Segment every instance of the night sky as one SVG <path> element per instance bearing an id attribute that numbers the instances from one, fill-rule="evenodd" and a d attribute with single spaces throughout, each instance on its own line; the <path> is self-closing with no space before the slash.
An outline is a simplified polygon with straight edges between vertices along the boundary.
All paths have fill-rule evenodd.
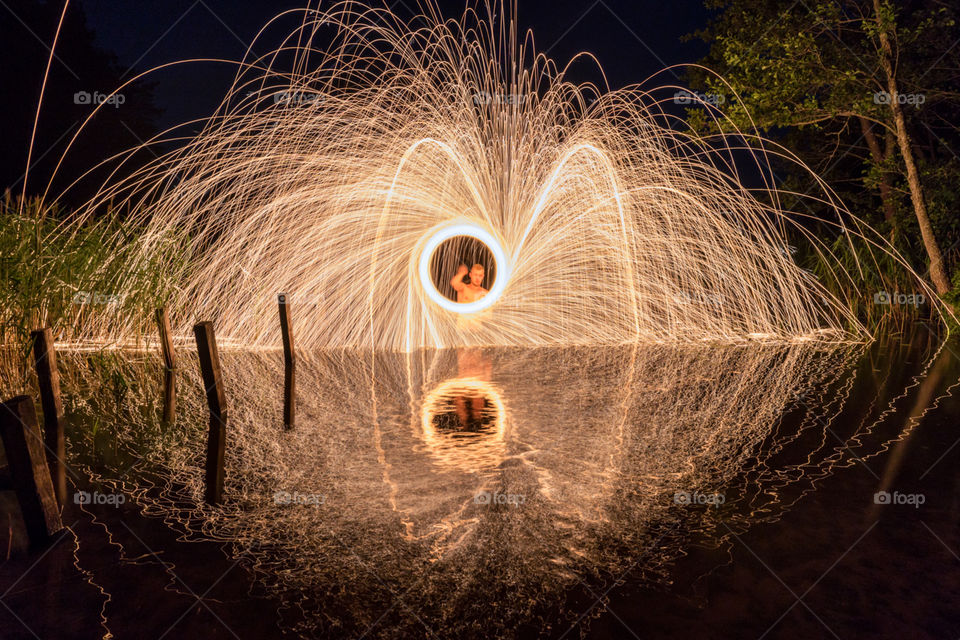
<path id="1" fill-rule="evenodd" d="M 681 41 L 682 37 L 704 26 L 709 16 L 701 0 L 602 0 L 592 1 L 519 0 L 519 21 L 524 30 L 532 30 L 539 49 L 561 63 L 584 50 L 597 56 L 613 88 L 642 82 L 667 66 L 698 61 L 707 51 L 699 40 Z M 117 2 L 113 0 L 71 0 L 70 15 L 78 20 L 84 17 L 97 47 L 115 55 L 123 79 L 161 64 L 191 58 L 219 58 L 239 61 L 259 29 L 280 12 L 302 8 L 306 0 L 165 0 L 161 2 Z M 5 99 L 6 119 L 14 131 L 5 150 L 3 183 L 20 189 L 19 177 L 26 164 L 26 146 L 48 51 L 41 41 L 52 42 L 54 24 L 47 18 L 31 18 L 36 1 L 0 0 L 0 26 L 14 37 L 0 37 L 0 49 L 4 62 L 15 61 L 20 71 L 12 81 L 25 87 Z M 152 76 L 152 103 L 160 110 L 151 120 L 159 130 L 211 114 L 233 79 L 234 68 L 225 64 L 203 63 L 175 67 Z M 72 32 L 67 32 L 57 49 L 63 61 L 55 62 L 52 81 L 70 82 L 60 99 L 52 88 L 44 105 L 34 159 L 47 152 L 47 157 L 35 171 L 43 180 L 44 166 L 65 142 L 56 143 L 86 112 L 65 102 L 78 90 L 107 92 L 115 87 L 97 85 L 82 62 L 69 58 Z M 103 129 L 90 137 L 111 137 L 119 147 L 149 133 L 149 127 L 124 120 L 123 106 L 102 123 Z M 290 16 L 256 51 L 268 52 L 299 20 Z M 440 0 L 439 5 L 446 17 L 459 16 L 464 6 L 463 0 Z M 600 81 L 598 72 L 586 64 L 574 74 L 572 79 Z M 409 0 L 397 0 L 392 8 L 401 15 L 415 5 Z M 674 75 L 663 74 L 654 82 L 658 85 L 680 82 Z M 66 168 L 71 172 L 81 171 L 89 158 L 82 158 Z M 62 4 L 51 1 L 48 13 L 56 16 Z M 37 189 L 31 180 L 31 193 Z"/>

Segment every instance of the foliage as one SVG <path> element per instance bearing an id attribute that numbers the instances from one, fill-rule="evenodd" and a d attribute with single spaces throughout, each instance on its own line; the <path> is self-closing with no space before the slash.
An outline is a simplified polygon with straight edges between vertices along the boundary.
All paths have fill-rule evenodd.
<path id="1" fill-rule="evenodd" d="M 178 264 L 175 257 L 154 252 L 152 260 L 132 262 L 137 253 L 137 232 L 125 224 L 118 212 L 110 210 L 98 218 L 80 222 L 69 220 L 59 208 L 43 208 L 36 198 L 22 204 L 8 192 L 0 205 L 0 344 L 27 346 L 30 330 L 40 326 L 50 326 L 59 340 L 69 339 L 87 314 L 148 314 L 165 299 L 171 286 L 169 266 Z M 113 291 L 134 291 L 133 295 L 117 296 Z"/>
<path id="2" fill-rule="evenodd" d="M 4 30 L 3 78 L 5 87 L 3 140 L 5 153 L 0 154 L 0 189 L 9 188 L 15 193 L 23 193 L 26 179 L 26 193 L 42 193 L 53 179 L 50 193 L 60 193 L 82 176 L 86 177 L 57 199 L 69 207 L 77 206 L 89 198 L 117 166 L 117 161 L 95 166 L 101 161 L 125 152 L 152 138 L 159 130 L 157 123 L 161 113 L 154 103 L 155 84 L 142 80 L 128 81 L 135 75 L 110 52 L 98 44 L 96 35 L 87 22 L 83 3 L 70 1 L 56 45 L 56 55 L 48 75 L 45 71 L 51 45 L 65 2 L 39 2 L 35 0 L 6 0 L 2 6 Z M 103 101 L 111 91 L 119 88 L 121 103 L 105 103 L 94 113 L 97 103 Z M 43 100 L 39 107 L 39 122 L 34 136 L 34 124 L 43 83 Z M 135 159 L 149 159 L 150 151 L 142 150 Z M 33 151 L 27 176 L 27 155 L 32 141 Z M 83 133 L 74 138 L 83 122 Z M 134 165 L 130 162 L 119 171 Z"/>
<path id="3" fill-rule="evenodd" d="M 927 295 L 917 290 L 916 278 L 898 262 L 891 252 L 872 250 L 862 241 L 851 242 L 847 237 L 837 236 L 829 247 L 833 262 L 829 264 L 818 254 L 808 250 L 802 241 L 798 242 L 799 248 L 798 262 L 814 274 L 820 282 L 832 295 L 841 300 L 845 300 L 854 316 L 867 326 L 875 330 L 887 323 L 899 326 L 909 320 L 929 317 L 934 310 Z M 837 279 L 838 266 L 857 277 L 855 284 Z M 917 304 L 904 303 L 907 301 L 921 301 Z"/>
<path id="4" fill-rule="evenodd" d="M 705 108 L 691 108 L 689 122 L 698 131 L 734 127 L 775 138 L 830 184 L 849 209 L 878 229 L 900 249 L 918 273 L 925 273 L 928 263 L 905 175 L 905 165 L 897 143 L 878 36 L 881 26 L 894 36 L 897 78 L 906 124 L 919 169 L 931 224 L 950 271 L 955 270 L 960 233 L 955 186 L 960 175 L 960 163 L 954 150 L 959 148 L 957 88 L 960 48 L 944 46 L 960 39 L 956 7 L 932 0 L 908 0 L 894 4 L 883 0 L 878 21 L 874 0 L 811 0 L 799 3 L 782 0 L 706 0 L 706 5 L 717 13 L 709 26 L 696 34 L 712 46 L 703 64 L 717 74 L 694 68 L 688 79 L 691 85 L 707 93 L 724 97 L 723 109 L 731 122 L 714 121 Z M 806 194 L 814 187 L 809 175 L 792 163 L 782 162 L 773 167 L 782 187 Z M 831 208 L 826 206 L 811 212 L 821 217 L 831 215 Z"/>

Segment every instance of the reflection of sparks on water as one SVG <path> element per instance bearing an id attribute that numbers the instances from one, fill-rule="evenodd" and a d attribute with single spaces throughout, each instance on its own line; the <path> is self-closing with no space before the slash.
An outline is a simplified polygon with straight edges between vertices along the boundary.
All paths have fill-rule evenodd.
<path id="1" fill-rule="evenodd" d="M 475 378 L 458 378 L 444 382 L 425 396 L 422 403 L 422 437 L 432 456 L 439 465 L 468 472 L 488 470 L 496 467 L 503 459 L 506 453 L 505 432 L 506 410 L 499 391 L 491 384 Z"/>
<path id="2" fill-rule="evenodd" d="M 361 635 L 383 612 L 369 606 L 377 597 L 408 590 L 418 596 L 389 626 L 405 637 L 421 632 L 418 620 L 448 625 L 444 636 L 468 635 L 472 621 L 457 616 L 478 600 L 510 602 L 499 619 L 483 620 L 484 637 L 513 637 L 517 625 L 546 609 L 572 585 L 598 574 L 620 575 L 631 569 L 653 578 L 702 533 L 716 539 L 777 518 L 834 471 L 871 460 L 905 435 L 885 429 L 908 393 L 916 399 L 915 416 L 939 403 L 933 389 L 910 383 L 879 416 L 872 396 L 866 404 L 848 401 L 866 370 L 855 367 L 864 347 L 823 350 L 807 344 L 781 347 L 703 347 L 696 349 L 633 346 L 615 349 L 492 349 L 376 355 L 376 378 L 365 355 L 343 351 L 305 353 L 298 365 L 302 422 L 295 431 L 283 431 L 276 395 L 243 393 L 270 380 L 282 382 L 283 366 L 279 353 L 224 351 L 223 369 L 230 395 L 231 427 L 226 462 L 228 504 L 213 510 L 203 503 L 203 458 L 207 409 L 197 368 L 179 369 L 178 429 L 162 429 L 160 411 L 143 410 L 162 395 L 157 358 L 93 357 L 83 353 L 63 353 L 61 371 L 72 425 L 103 424 L 96 439 L 87 430 L 68 438 L 68 454 L 100 484 L 196 539 L 221 540 L 238 559 L 246 553 L 279 599 L 303 609 L 309 630 L 329 631 L 330 611 L 336 611 L 338 635 Z M 456 395 L 487 398 L 483 406 L 497 419 L 497 427 L 461 438 L 436 427 L 436 413 L 451 412 Z M 276 504 L 277 490 L 324 495 L 323 508 Z M 724 495 L 722 509 L 678 505 L 677 492 Z M 523 503 L 479 504 L 474 498 L 480 493 L 520 497 Z M 111 387 L 118 380 L 127 380 L 119 397 Z M 144 461 L 129 474 L 125 459 Z"/>

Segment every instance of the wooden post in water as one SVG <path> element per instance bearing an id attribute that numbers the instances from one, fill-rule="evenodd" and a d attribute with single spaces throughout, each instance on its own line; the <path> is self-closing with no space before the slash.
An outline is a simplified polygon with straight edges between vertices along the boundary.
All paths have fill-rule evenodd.
<path id="1" fill-rule="evenodd" d="M 210 414 L 206 464 L 206 483 L 205 500 L 211 504 L 219 504 L 222 499 L 224 480 L 224 460 L 227 414 L 225 396 L 219 359 L 212 322 L 204 321 L 195 325 L 194 330 L 203 381 Z"/>
<path id="2" fill-rule="evenodd" d="M 167 369 L 164 371 L 163 392 L 162 426 L 166 427 L 173 426 L 176 422 L 176 394 L 175 371 Z"/>
<path id="3" fill-rule="evenodd" d="M 172 339 L 169 319 L 166 306 L 156 309 L 156 319 L 158 327 L 161 345 L 161 350 L 164 363 L 166 369 L 171 370 L 176 369 L 175 358 L 175 354 Z"/>
<path id="4" fill-rule="evenodd" d="M 42 545 L 63 528 L 56 496 L 45 454 L 42 436 L 39 430 L 33 400 L 28 396 L 19 396 L 0 404 L 0 432 L 9 466 L 12 484 L 17 496 L 30 541 L 35 545 Z"/>
<path id="5" fill-rule="evenodd" d="M 293 428 L 295 423 L 295 355 L 292 331 L 290 304 L 287 294 L 280 293 L 278 297 L 280 322 L 281 327 L 284 361 L 284 426 L 288 429 Z"/>
<path id="6" fill-rule="evenodd" d="M 174 425 L 176 418 L 176 396 L 175 373 L 176 363 L 167 308 L 164 306 L 156 310 L 156 316 L 165 371 L 163 388 L 164 392 L 162 422 L 164 426 Z"/>
<path id="7" fill-rule="evenodd" d="M 64 462 L 65 458 L 64 419 L 54 339 L 50 327 L 32 332 L 34 358 L 39 387 L 44 426 L 44 442 L 46 450 L 46 456 L 56 496 L 61 505 L 66 501 L 66 476 Z"/>

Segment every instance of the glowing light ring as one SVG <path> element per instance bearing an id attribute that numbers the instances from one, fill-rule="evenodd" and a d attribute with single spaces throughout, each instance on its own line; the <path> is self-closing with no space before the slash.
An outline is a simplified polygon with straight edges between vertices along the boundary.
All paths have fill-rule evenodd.
<path id="1" fill-rule="evenodd" d="M 441 384 L 424 397 L 422 408 L 422 434 L 423 440 L 435 462 L 442 467 L 457 469 L 471 473 L 495 468 L 502 462 L 506 455 L 505 433 L 506 429 L 506 408 L 500 393 L 491 383 L 476 378 L 468 377 L 449 380 Z M 446 398 L 464 393 L 480 395 L 492 403 L 492 413 L 494 420 L 494 429 L 490 432 L 480 434 L 481 438 L 459 443 L 438 433 L 433 421 L 434 416 L 442 409 Z"/>
<path id="2" fill-rule="evenodd" d="M 444 227 L 437 231 L 427 240 L 419 260 L 419 274 L 424 289 L 430 299 L 443 308 L 455 313 L 466 314 L 476 313 L 489 307 L 497 301 L 505 288 L 510 275 L 506 255 L 498 240 L 487 230 L 476 224 L 459 222 Z M 469 303 L 456 303 L 445 296 L 437 289 L 430 272 L 430 262 L 434 252 L 444 241 L 457 236 L 469 236 L 481 242 L 492 252 L 496 266 L 496 279 L 493 286 L 482 299 Z"/>
<path id="3" fill-rule="evenodd" d="M 424 437 L 428 444 L 435 446 L 440 440 L 432 421 L 433 418 L 443 403 L 444 398 L 460 392 L 473 393 L 480 395 L 491 401 L 495 416 L 495 431 L 492 435 L 495 440 L 503 440 L 506 415 L 506 408 L 500 394 L 494 386 L 488 382 L 474 378 L 467 377 L 448 380 L 442 383 L 425 396 L 422 405 L 422 426 Z"/>

